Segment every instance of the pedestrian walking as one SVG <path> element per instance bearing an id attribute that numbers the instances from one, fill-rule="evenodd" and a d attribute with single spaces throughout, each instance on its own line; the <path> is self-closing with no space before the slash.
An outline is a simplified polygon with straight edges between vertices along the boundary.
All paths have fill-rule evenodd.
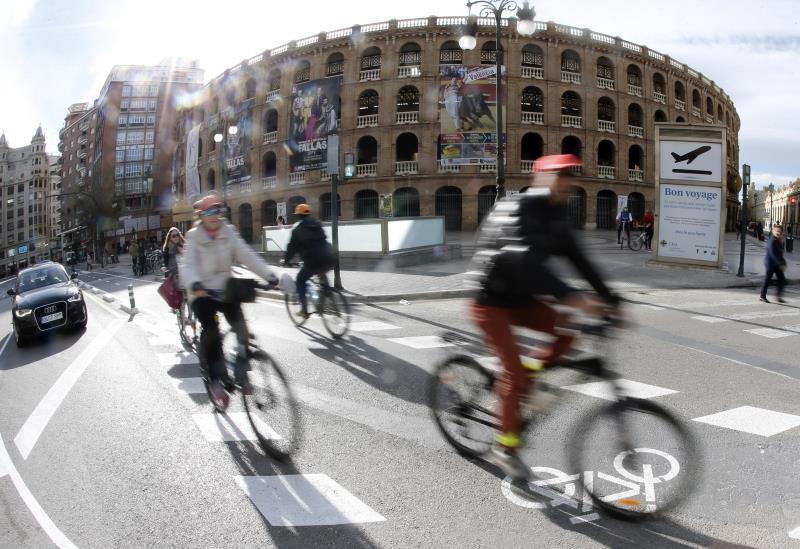
<path id="1" fill-rule="evenodd" d="M 741 221 L 737 221 L 735 226 L 736 232 L 736 236 L 738 240 L 741 236 L 742 229 L 742 225 Z"/>
<path id="2" fill-rule="evenodd" d="M 654 232 L 654 215 L 652 210 L 648 209 L 642 219 L 642 224 L 644 225 L 646 238 L 645 241 L 646 249 L 651 250 L 652 239 Z"/>
<path id="3" fill-rule="evenodd" d="M 128 247 L 128 251 L 132 259 L 133 274 L 136 276 L 139 274 L 138 267 L 139 247 L 136 241 L 137 240 L 133 240 Z"/>
<path id="4" fill-rule="evenodd" d="M 764 283 L 761 290 L 760 301 L 768 303 L 767 295 L 767 291 L 773 275 L 776 277 L 777 295 L 777 300 L 780 304 L 785 302 L 782 298 L 784 288 L 786 281 L 784 272 L 786 268 L 786 261 L 783 254 L 783 247 L 782 226 L 776 223 L 773 227 L 772 235 L 768 241 L 765 262 L 766 273 Z"/>

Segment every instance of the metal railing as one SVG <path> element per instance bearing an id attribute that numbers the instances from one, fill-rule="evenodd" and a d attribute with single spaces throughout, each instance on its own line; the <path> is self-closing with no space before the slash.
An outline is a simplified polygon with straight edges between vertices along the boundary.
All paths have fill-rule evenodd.
<path id="1" fill-rule="evenodd" d="M 356 169 L 356 177 L 371 177 L 377 175 L 377 163 L 370 164 L 357 164 Z"/>
<path id="2" fill-rule="evenodd" d="M 418 161 L 399 161 L 395 163 L 395 175 L 414 174 L 418 173 Z"/>
<path id="3" fill-rule="evenodd" d="M 603 131 L 613 133 L 615 133 L 615 122 L 613 121 L 602 120 L 598 120 L 597 125 L 599 131 Z"/>
<path id="4" fill-rule="evenodd" d="M 628 180 L 631 181 L 642 182 L 643 180 L 643 170 L 632 169 L 628 169 Z"/>
<path id="5" fill-rule="evenodd" d="M 561 115 L 561 126 L 565 127 L 582 128 L 582 117 L 580 116 L 565 115 Z"/>
<path id="6" fill-rule="evenodd" d="M 378 117 L 377 113 L 372 115 L 362 115 L 357 117 L 357 127 L 360 128 L 378 126 Z"/>
<path id="7" fill-rule="evenodd" d="M 607 166 L 599 165 L 597 168 L 598 177 L 608 179 L 615 179 L 615 166 Z"/>
<path id="8" fill-rule="evenodd" d="M 419 119 L 419 111 L 407 111 L 405 112 L 396 112 L 396 124 L 405 124 L 418 123 Z"/>
<path id="9" fill-rule="evenodd" d="M 615 80 L 606 78 L 598 77 L 597 80 L 597 87 L 602 89 L 615 90 Z"/>
<path id="10" fill-rule="evenodd" d="M 581 74 L 575 72 L 561 70 L 561 81 L 563 82 L 579 84 L 581 83 Z"/>
<path id="11" fill-rule="evenodd" d="M 264 133 L 263 138 L 263 143 L 266 144 L 273 143 L 277 142 L 277 136 L 278 132 L 276 131 L 272 131 Z"/>
<path id="12" fill-rule="evenodd" d="M 535 67 L 521 66 L 521 75 L 523 78 L 544 79 L 544 67 Z"/>
<path id="13" fill-rule="evenodd" d="M 541 125 L 544 124 L 544 112 L 531 112 L 523 111 L 521 114 L 523 123 L 533 124 L 537 124 Z"/>
<path id="14" fill-rule="evenodd" d="M 628 135 L 632 137 L 636 137 L 643 138 L 643 127 L 636 126 L 632 125 L 628 125 Z"/>
<path id="15" fill-rule="evenodd" d="M 326 67 L 326 76 L 332 76 L 339 75 L 343 74 L 344 65 L 344 61 L 334 61 L 328 63 Z"/>

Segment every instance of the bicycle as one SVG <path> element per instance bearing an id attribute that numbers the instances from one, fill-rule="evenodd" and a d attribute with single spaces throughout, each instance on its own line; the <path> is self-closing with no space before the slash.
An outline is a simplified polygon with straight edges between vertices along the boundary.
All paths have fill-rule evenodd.
<path id="1" fill-rule="evenodd" d="M 554 403 L 566 400 L 563 387 L 568 377 L 577 373 L 581 381 L 572 381 L 571 385 L 590 379 L 606 382 L 611 401 L 588 414 L 576 424 L 568 438 L 569 465 L 576 474 L 569 477 L 575 485 L 579 485 L 595 506 L 608 515 L 631 521 L 653 516 L 675 507 L 688 496 L 695 484 L 699 454 L 695 440 L 682 421 L 656 402 L 627 396 L 615 373 L 608 369 L 599 354 L 595 356 L 564 359 L 542 370 L 529 372 L 529 377 L 536 380 L 534 389 L 521 399 L 523 434 L 555 408 Z M 440 363 L 434 370 L 428 396 L 433 418 L 443 437 L 459 454 L 472 458 L 481 458 L 490 452 L 495 434 L 500 428 L 494 391 L 499 375 L 482 365 L 471 354 L 457 353 Z M 605 339 L 613 324 L 604 322 L 599 324 L 576 326 L 584 335 Z M 628 471 L 626 480 L 603 472 L 592 473 L 592 465 L 612 463 L 617 471 Z M 469 342 L 457 334 L 445 333 L 442 338 L 449 343 L 463 346 Z M 667 447 L 670 451 L 682 454 L 679 461 L 663 450 L 650 449 Z M 532 489 L 552 482 L 540 480 L 529 484 Z M 654 456 L 655 463 L 640 463 L 645 456 Z M 544 377 L 561 379 L 562 383 L 546 383 Z M 657 484 L 661 498 L 656 502 L 655 490 Z M 640 487 L 640 480 L 644 480 L 644 499 Z M 641 477 L 629 472 L 641 469 Z M 620 486 L 626 487 L 627 491 L 619 492 Z"/>
<path id="2" fill-rule="evenodd" d="M 199 334 L 198 323 L 195 317 L 192 309 L 189 305 L 187 297 L 184 291 L 184 298 L 182 302 L 181 307 L 176 310 L 176 315 L 180 338 L 185 349 L 192 352 L 196 352 L 197 346 L 199 339 Z"/>
<path id="3" fill-rule="evenodd" d="M 315 313 L 320 316 L 326 329 L 334 339 L 339 339 L 347 333 L 350 323 L 350 310 L 348 301 L 341 291 L 335 288 L 331 287 L 324 272 L 312 276 L 306 284 L 306 290 L 307 304 L 310 310 L 309 315 L 304 317 L 298 312 L 300 308 L 299 296 L 296 290 L 285 292 L 284 299 L 288 315 L 295 326 L 299 327 L 303 326 L 311 314 Z"/>
<path id="4" fill-rule="evenodd" d="M 223 358 L 226 370 L 226 378 L 223 384 L 225 390 L 232 394 L 237 391 L 241 393 L 243 405 L 250 424 L 263 450 L 276 459 L 285 460 L 299 447 L 302 436 L 302 423 L 298 403 L 286 377 L 274 359 L 258 345 L 254 337 L 248 330 L 246 321 L 243 315 L 241 330 L 245 331 L 247 343 L 223 344 Z M 209 291 L 209 298 L 222 303 L 231 302 L 244 303 L 255 302 L 255 289 L 272 290 L 274 286 L 259 284 L 255 280 L 231 278 L 223 295 Z M 217 413 L 227 413 L 212 397 L 210 372 L 196 342 L 192 349 L 199 358 L 203 381 L 209 398 Z M 253 389 L 252 394 L 248 394 L 238 385 L 231 381 L 234 377 L 234 368 L 237 360 L 246 360 L 249 381 Z M 221 340 L 226 343 L 232 340 L 231 335 L 235 336 L 235 328 L 221 332 Z"/>
<path id="5" fill-rule="evenodd" d="M 628 233 L 628 244 L 629 248 L 633 251 L 640 251 L 645 244 L 647 236 L 646 231 L 642 228 L 634 229 L 640 231 L 638 235 L 633 238 L 630 238 L 630 230 Z"/>

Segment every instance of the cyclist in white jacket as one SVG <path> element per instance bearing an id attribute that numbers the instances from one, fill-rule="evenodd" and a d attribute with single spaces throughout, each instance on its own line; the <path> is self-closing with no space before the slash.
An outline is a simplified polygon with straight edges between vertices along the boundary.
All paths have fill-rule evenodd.
<path id="1" fill-rule="evenodd" d="M 240 344 L 246 344 L 247 333 L 243 333 L 242 313 L 240 304 L 223 302 L 218 299 L 212 299 L 212 295 L 222 296 L 227 280 L 232 277 L 232 267 L 236 264 L 242 264 L 268 282 L 275 284 L 277 280 L 275 273 L 244 241 L 233 226 L 225 222 L 222 202 L 216 194 L 210 194 L 194 204 L 200 220 L 186 235 L 184 253 L 180 267 L 181 281 L 187 291 L 192 308 L 202 327 L 200 339 L 200 352 L 209 372 L 212 396 L 223 408 L 227 406 L 228 396 L 224 389 L 224 384 L 229 382 L 223 360 L 222 345 L 216 313 L 223 312 L 228 323 L 235 329 Z M 235 382 L 247 393 L 253 392 L 247 378 L 246 365 L 238 360 L 235 369 Z"/>

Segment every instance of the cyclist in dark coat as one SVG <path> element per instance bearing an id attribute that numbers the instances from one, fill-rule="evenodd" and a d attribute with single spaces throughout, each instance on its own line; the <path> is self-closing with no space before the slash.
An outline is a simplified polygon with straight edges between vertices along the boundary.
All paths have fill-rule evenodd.
<path id="1" fill-rule="evenodd" d="M 308 317 L 306 291 L 306 284 L 309 278 L 314 275 L 319 275 L 326 278 L 326 273 L 334 267 L 334 256 L 332 247 L 328 241 L 321 223 L 311 215 L 311 207 L 307 204 L 300 204 L 295 207 L 295 212 L 301 219 L 294 227 L 283 261 L 288 264 L 295 255 L 299 255 L 303 261 L 303 265 L 296 277 L 296 287 L 301 307 L 299 314 Z"/>

